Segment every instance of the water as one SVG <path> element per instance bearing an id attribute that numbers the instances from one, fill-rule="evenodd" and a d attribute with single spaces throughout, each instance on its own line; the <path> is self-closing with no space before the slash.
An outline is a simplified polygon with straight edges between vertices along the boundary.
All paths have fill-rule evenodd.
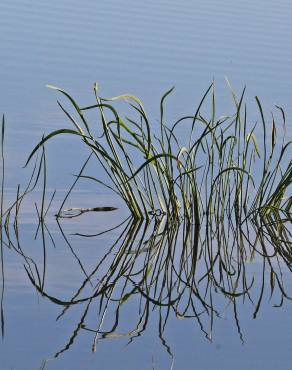
<path id="1" fill-rule="evenodd" d="M 276 103 L 284 108 L 288 118 L 288 136 L 292 137 L 289 122 L 292 112 L 290 103 L 292 50 L 290 39 L 292 7 L 288 0 L 270 1 L 191 1 L 180 3 L 174 1 L 120 2 L 113 0 L 101 3 L 93 1 L 61 1 L 40 2 L 29 0 L 2 0 L 0 7 L 1 20 L 0 25 L 0 113 L 5 113 L 7 122 L 6 149 L 7 157 L 6 180 L 7 198 L 14 199 L 18 182 L 23 184 L 29 173 L 22 167 L 29 152 L 43 133 L 59 127 L 70 127 L 56 103 L 58 95 L 44 86 L 49 83 L 62 87 L 71 92 L 81 105 L 93 102 L 92 86 L 95 81 L 99 82 L 103 96 L 114 96 L 128 91 L 140 97 L 155 122 L 159 119 L 159 97 L 172 85 L 176 86 L 175 94 L 169 101 L 168 107 L 170 119 L 194 111 L 203 92 L 214 78 L 217 84 L 218 98 L 223 110 L 230 100 L 224 77 L 226 75 L 239 92 L 246 84 L 250 112 L 256 109 L 252 96 L 259 95 L 268 113 Z M 189 320 L 178 320 L 171 316 L 167 328 L 167 337 L 174 355 L 174 369 L 291 369 L 290 359 L 291 345 L 290 305 L 287 301 L 282 308 L 273 308 L 267 292 L 258 316 L 254 321 L 252 304 L 239 305 L 241 327 L 245 338 L 242 344 L 229 306 L 224 319 L 215 320 L 213 342 L 208 341 L 197 325 L 191 325 Z M 54 322 L 61 309 L 37 295 L 26 275 L 20 258 L 5 250 L 6 266 L 5 313 L 6 333 L 0 347 L 0 368 L 19 370 L 39 369 L 42 359 L 51 358 L 68 341 L 81 316 L 81 308 L 76 308 L 61 321 Z M 154 310 L 145 333 L 128 347 L 126 338 L 114 338 L 101 341 L 95 354 L 91 353 L 92 336 L 83 331 L 68 351 L 46 365 L 48 370 L 61 369 L 170 369 L 172 360 L 157 335 L 157 315 Z M 58 243 L 58 248 L 48 247 L 48 290 L 59 296 L 70 296 L 81 281 L 82 272 L 60 235 L 52 217 L 50 226 Z M 77 144 L 72 146 L 69 140 L 56 139 L 48 148 L 48 190 L 58 189 L 57 199 L 61 199 L 60 192 L 68 186 L 86 155 Z M 118 203 L 120 209 L 117 213 L 66 221 L 68 232 L 82 232 L 95 233 L 120 222 L 127 214 L 125 207 Z M 74 241 L 74 249 L 88 270 L 100 258 L 116 233 L 97 240 Z M 41 262 L 40 241 L 32 242 L 36 220 L 33 202 L 27 202 L 22 220 L 23 240 L 26 250 Z M 108 192 L 84 183 L 74 197 L 71 205 L 86 207 L 92 206 L 92 197 L 98 204 L 112 199 Z M 257 278 L 254 291 L 259 291 L 261 284 L 261 264 L 256 262 L 251 269 Z M 128 305 L 122 324 L 133 318 L 136 306 L 132 303 Z M 291 291 L 290 276 L 284 272 L 287 291 Z M 214 299 L 221 305 L 220 297 L 215 295 Z M 94 314 L 90 319 L 94 324 Z"/>
<path id="2" fill-rule="evenodd" d="M 200 320 L 208 334 L 212 332 L 212 343 L 205 335 L 196 319 L 187 318 L 183 319 L 176 318 L 171 309 L 161 340 L 159 334 L 159 318 L 166 319 L 166 308 L 153 310 L 149 302 L 149 316 L 144 316 L 145 330 L 128 346 L 129 337 L 108 338 L 98 340 L 95 353 L 91 353 L 95 334 L 80 329 L 72 345 L 68 344 L 86 309 L 87 303 L 72 306 L 62 318 L 56 322 L 56 318 L 62 311 L 64 307 L 36 294 L 22 266 L 22 259 L 6 253 L 6 291 L 5 302 L 6 334 L 2 344 L 1 363 L 3 368 L 18 368 L 22 369 L 37 368 L 43 358 L 48 359 L 47 369 L 67 368 L 74 369 L 108 368 L 119 369 L 139 368 L 143 369 L 156 368 L 167 369 L 171 368 L 172 357 L 167 353 L 167 348 L 173 353 L 175 368 L 191 369 L 195 366 L 202 369 L 225 368 L 231 369 L 235 367 L 256 369 L 267 368 L 289 368 L 290 331 L 288 327 L 290 314 L 288 301 L 284 300 L 283 308 L 275 308 L 272 304 L 279 304 L 281 300 L 278 289 L 269 302 L 269 274 L 266 268 L 265 279 L 266 288 L 257 318 L 253 317 L 264 281 L 262 276 L 263 260 L 258 257 L 254 260 L 243 265 L 248 286 L 255 279 L 250 294 L 253 304 L 245 297 L 245 304 L 240 297 L 237 301 L 237 315 L 235 319 L 233 304 L 220 290 L 210 289 L 204 297 L 204 284 L 198 286 L 201 296 L 210 305 L 209 293 L 215 307 L 221 317 L 212 316 L 214 321 L 211 326 L 211 317 L 205 314 L 200 316 Z M 54 224 L 48 224 L 56 243 L 56 249 L 47 240 L 47 264 L 45 293 L 67 302 L 85 279 L 76 257 L 81 261 L 87 274 L 91 272 L 123 230 L 124 226 L 105 236 L 86 239 L 70 235 L 72 231 L 83 232 L 91 225 L 92 231 L 99 232 L 105 216 L 85 216 L 72 225 L 71 221 L 62 222 L 63 230 L 71 244 L 72 251 L 66 244 Z M 115 333 L 126 333 L 135 328 L 147 301 L 136 292 L 121 308 Z M 42 245 L 40 237 L 37 241 L 32 240 L 36 225 L 21 227 L 21 245 L 24 251 L 38 263 L 40 273 L 42 273 Z M 87 328 L 96 328 L 100 318 L 97 314 L 99 299 L 94 299 L 85 321 Z M 112 301 L 108 307 L 101 330 L 109 331 L 115 321 L 116 302 Z M 96 276 L 101 277 L 107 270 L 111 260 L 119 252 L 116 247 L 98 275 L 92 276 L 92 282 L 97 283 Z M 287 292 L 291 292 L 291 283 L 288 270 L 282 266 L 283 281 Z M 79 299 L 92 295 L 92 288 L 88 286 Z M 111 298 L 117 297 L 123 282 L 122 277 L 118 282 L 116 291 Z M 108 228 L 117 222 L 114 216 L 107 221 Z M 187 301 L 184 297 L 178 309 L 182 312 Z M 139 247 L 139 236 L 134 241 L 132 251 Z M 199 301 L 195 299 L 198 312 L 204 311 Z M 128 287 L 123 294 L 132 290 L 132 285 L 128 283 Z M 142 266 L 138 259 L 136 263 L 136 271 Z M 204 267 L 199 269 L 199 275 L 203 275 Z M 64 350 L 57 358 L 53 359 L 54 355 Z M 178 260 L 174 257 L 175 265 L 179 267 Z M 266 348 L 277 350 L 277 355 Z M 180 251 L 180 242 L 176 247 Z"/>

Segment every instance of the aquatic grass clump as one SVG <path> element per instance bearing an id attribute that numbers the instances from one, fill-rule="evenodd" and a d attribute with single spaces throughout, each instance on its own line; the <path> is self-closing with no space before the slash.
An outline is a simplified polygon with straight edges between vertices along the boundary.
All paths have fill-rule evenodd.
<path id="1" fill-rule="evenodd" d="M 151 315 L 158 314 L 158 336 L 169 353 L 172 351 L 165 338 L 167 325 L 171 317 L 193 320 L 208 339 L 212 341 L 214 321 L 222 314 L 219 302 L 214 298 L 220 294 L 225 307 L 231 307 L 239 336 L 244 341 L 237 309 L 238 300 L 250 302 L 253 307 L 253 318 L 257 317 L 264 298 L 264 290 L 269 288 L 269 299 L 276 300 L 277 307 L 292 299 L 283 280 L 283 266 L 292 272 L 291 245 L 291 181 L 292 177 L 291 142 L 285 139 L 286 119 L 283 109 L 277 106 L 277 114 L 272 114 L 269 120 L 265 117 L 259 98 L 255 99 L 258 115 L 257 120 L 250 121 L 244 101 L 245 89 L 238 98 L 232 90 L 233 110 L 231 115 L 217 117 L 215 89 L 212 83 L 206 91 L 194 113 L 167 124 L 165 117 L 165 101 L 174 89 L 165 92 L 161 100 L 159 125 L 152 125 L 140 100 L 128 94 L 109 99 L 99 97 L 95 86 L 95 104 L 80 108 L 73 98 L 61 89 L 55 88 L 68 99 L 73 109 L 67 109 L 59 102 L 60 107 L 73 126 L 57 130 L 43 137 L 29 157 L 27 164 L 36 156 L 31 178 L 23 191 L 18 187 L 15 201 L 2 215 L 5 239 L 3 244 L 21 256 L 29 280 L 40 294 L 61 308 L 58 320 L 76 305 L 82 306 L 81 315 L 67 343 L 54 356 L 59 356 L 72 346 L 79 333 L 86 331 L 93 336 L 92 348 L 95 352 L 97 341 L 114 337 L 128 337 L 130 342 L 145 333 Z M 46 283 L 49 278 L 48 241 L 59 251 L 46 221 L 55 192 L 48 198 L 46 187 L 47 173 L 45 143 L 58 135 L 70 135 L 80 140 L 88 152 L 88 157 L 80 169 L 60 206 L 56 221 L 65 245 L 82 272 L 83 279 L 71 295 L 65 297 Z M 114 228 L 93 234 L 66 234 L 62 227 L 63 218 L 79 217 L 88 212 L 107 211 L 115 209 L 106 205 L 99 207 L 62 209 L 80 178 L 107 187 L 124 200 L 132 215 Z M 42 200 L 35 206 L 38 223 L 35 236 L 41 243 L 42 259 L 37 261 L 32 254 L 37 253 L 19 238 L 19 210 L 22 202 L 40 183 Z M 89 238 L 104 236 L 114 230 L 116 234 L 104 254 L 90 267 L 85 266 L 71 244 L 73 239 L 82 238 L 82 245 Z M 88 163 L 96 160 L 108 176 L 108 183 L 98 177 L 86 174 Z M 127 330 L 122 320 L 122 311 L 129 305 L 137 308 L 137 314 L 130 317 L 135 323 L 127 322 Z M 262 274 L 253 276 L 248 269 L 256 257 L 262 266 Z M 129 113 L 125 116 L 118 113 L 117 104 L 120 100 L 129 103 Z M 93 119 L 88 112 L 97 112 L 97 118 Z M 187 140 L 181 138 L 182 129 Z M 280 123 L 275 119 L 279 115 Z"/>
<path id="2" fill-rule="evenodd" d="M 173 218 L 183 218 L 199 226 L 205 223 L 208 228 L 214 220 L 216 226 L 228 218 L 233 218 L 238 226 L 248 219 L 259 215 L 272 217 L 274 211 L 280 219 L 290 217 L 292 202 L 288 192 L 291 188 L 291 157 L 289 153 L 291 142 L 286 142 L 284 134 L 279 142 L 277 132 L 286 128 L 286 118 L 282 108 L 277 106 L 282 124 L 277 124 L 274 114 L 267 124 L 260 101 L 256 96 L 260 122 L 249 123 L 247 112 L 247 107 L 244 102 L 245 88 L 239 98 L 231 89 L 234 106 L 234 111 L 231 115 L 216 117 L 216 100 L 214 82 L 206 91 L 193 114 L 179 118 L 170 125 L 165 122 L 165 101 L 173 91 L 173 87 L 163 95 L 160 102 L 160 121 L 158 127 L 153 127 L 142 103 L 137 97 L 127 94 L 108 99 L 99 97 L 96 83 L 94 86 L 95 104 L 81 108 L 70 95 L 60 88 L 49 86 L 64 95 L 69 101 L 73 109 L 72 113 L 59 102 L 58 104 L 74 128 L 63 128 L 52 132 L 43 138 L 29 156 L 27 163 L 47 141 L 58 135 L 72 135 L 79 138 L 89 152 L 89 158 L 84 164 L 73 185 L 82 177 L 107 187 L 124 200 L 134 218 L 140 219 L 165 214 Z M 84 175 L 84 171 L 88 161 L 96 159 L 108 176 L 109 184 L 97 177 Z M 115 107 L 116 101 L 126 101 L 129 105 L 131 117 L 123 117 Z M 98 121 L 90 122 L 86 116 L 87 112 L 95 110 L 98 114 Z M 181 143 L 180 132 L 182 128 L 189 138 L 187 143 Z M 256 132 L 261 131 L 261 142 L 257 141 Z M 203 110 L 209 112 L 208 117 L 202 114 Z"/>

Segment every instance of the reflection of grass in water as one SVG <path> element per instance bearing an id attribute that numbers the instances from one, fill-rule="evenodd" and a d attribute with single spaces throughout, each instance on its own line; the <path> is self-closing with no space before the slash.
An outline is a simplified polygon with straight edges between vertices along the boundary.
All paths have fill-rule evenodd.
<path id="1" fill-rule="evenodd" d="M 21 252 L 26 259 L 25 269 L 32 283 L 40 293 L 54 303 L 63 307 L 59 319 L 76 305 L 84 305 L 84 311 L 65 347 L 57 353 L 56 357 L 71 347 L 79 333 L 84 330 L 94 335 L 93 350 L 96 351 L 96 341 L 108 338 L 129 338 L 130 342 L 146 330 L 151 313 L 155 309 L 159 316 L 158 334 L 167 351 L 172 352 L 165 339 L 165 330 L 170 317 L 174 315 L 179 319 L 195 320 L 207 339 L 212 339 L 213 324 L 216 317 L 220 317 L 220 312 L 213 297 L 219 293 L 226 299 L 226 305 L 233 308 L 235 322 L 240 336 L 243 340 L 237 308 L 238 299 L 248 299 L 254 307 L 255 318 L 262 302 L 267 272 L 270 277 L 269 283 L 271 296 L 280 294 L 280 305 L 289 297 L 285 289 L 280 261 L 284 261 L 287 267 L 291 269 L 291 257 L 289 261 L 291 243 L 289 239 L 280 240 L 278 233 L 289 232 L 284 221 L 280 231 L 275 225 L 271 225 L 277 235 L 278 243 L 274 244 L 263 221 L 264 216 L 260 215 L 256 218 L 239 226 L 231 219 L 227 222 L 221 222 L 214 233 L 212 227 L 204 227 L 202 233 L 186 220 L 172 220 L 165 216 L 161 218 L 155 217 L 151 223 L 133 218 L 127 219 L 116 227 L 121 231 L 109 249 L 89 272 L 75 254 L 68 235 L 66 236 L 58 219 L 58 225 L 65 241 L 84 273 L 84 280 L 72 297 L 66 299 L 52 295 L 45 288 L 39 266 Z M 246 273 L 246 263 L 253 259 L 255 254 L 262 255 L 262 281 L 258 282 L 261 287 L 260 292 L 253 290 L 254 278 Z M 127 305 L 137 306 L 137 321 L 129 331 L 120 332 L 122 312 Z M 87 319 L 96 314 L 97 306 L 99 318 L 95 328 L 86 324 Z M 75 234 L 80 237 L 97 237 L 113 230 L 112 229 L 92 235 Z M 274 250 L 268 254 L 268 246 Z M 44 230 L 48 231 L 43 218 Z M 44 241 L 43 248 L 47 249 Z M 199 234 L 199 239 L 194 236 Z"/>
<path id="2" fill-rule="evenodd" d="M 258 314 L 266 284 L 265 273 L 269 274 L 270 295 L 280 294 L 280 305 L 289 298 L 282 280 L 281 262 L 291 269 L 291 197 L 288 192 L 291 188 L 292 168 L 291 160 L 287 159 L 291 142 L 277 139 L 278 127 L 273 116 L 269 131 L 259 99 L 255 98 L 260 114 L 263 140 L 258 143 L 255 135 L 256 125 L 249 127 L 243 91 L 239 99 L 233 94 L 235 113 L 228 117 L 217 118 L 213 83 L 205 93 L 194 115 L 183 117 L 168 128 L 165 123 L 164 103 L 171 90 L 162 97 L 160 104 L 160 133 L 154 133 L 141 102 L 136 97 L 125 95 L 108 100 L 99 97 L 95 86 L 96 104 L 82 109 L 67 93 L 59 89 L 72 103 L 79 121 L 59 103 L 63 111 L 74 125 L 74 129 L 60 129 L 44 137 L 29 157 L 28 163 L 38 150 L 42 149 L 40 159 L 36 160 L 29 184 L 21 194 L 18 190 L 16 202 L 5 212 L 4 228 L 8 246 L 25 258 L 25 268 L 32 283 L 41 294 L 63 308 L 60 318 L 75 305 L 84 305 L 84 311 L 68 343 L 56 356 L 69 349 L 80 331 L 85 330 L 94 334 L 93 351 L 97 340 L 113 337 L 128 337 L 130 342 L 146 330 L 151 311 L 155 309 L 159 316 L 158 335 L 170 354 L 172 352 L 165 340 L 165 331 L 169 318 L 173 315 L 180 319 L 193 319 L 208 339 L 212 339 L 213 322 L 220 314 L 212 296 L 219 293 L 233 309 L 235 322 L 239 335 L 243 339 L 237 309 L 237 300 L 244 298 L 254 304 L 254 318 Z M 62 230 L 62 217 L 56 218 L 60 231 L 84 275 L 84 280 L 71 298 L 56 297 L 45 290 L 47 236 L 53 240 L 45 221 L 52 198 L 45 207 L 46 189 L 46 158 L 43 143 L 60 134 L 74 135 L 82 140 L 90 153 L 61 205 L 59 215 L 69 195 L 79 180 L 84 178 L 110 188 L 123 199 L 131 211 L 132 217 L 119 225 L 121 233 L 108 251 L 89 273 L 72 247 L 69 237 Z M 43 261 L 41 267 L 22 249 L 18 235 L 18 212 L 22 201 L 35 187 L 42 179 L 43 194 L 40 205 L 36 207 L 39 222 L 36 237 L 40 234 L 43 248 Z M 126 304 L 139 302 L 136 324 L 126 332 L 119 332 L 121 313 Z M 257 296 L 252 289 L 255 281 L 246 273 L 247 265 L 257 255 L 262 256 L 262 272 L 261 290 Z M 97 160 L 108 175 L 110 183 L 105 183 L 96 177 L 84 175 L 88 161 Z M 137 117 L 123 120 L 114 107 L 115 100 L 129 100 L 131 108 Z M 100 117 L 101 134 L 97 135 L 86 120 L 84 112 L 96 108 Z M 94 302 L 98 303 L 99 320 L 94 328 L 86 326 L 87 317 L 97 308 Z M 182 125 L 189 129 L 188 142 L 182 146 L 176 131 Z M 210 117 L 206 118 L 200 113 L 210 97 Z M 286 124 L 284 111 L 278 107 L 284 129 Z M 14 216 L 13 231 L 9 224 Z M 110 310 L 114 311 L 114 316 L 107 315 Z M 77 234 L 84 237 L 99 236 Z M 101 272 L 106 266 L 106 273 Z"/>
<path id="3" fill-rule="evenodd" d="M 58 320 L 76 305 L 84 305 L 84 310 L 67 344 L 57 353 L 56 357 L 71 347 L 79 333 L 84 330 L 94 335 L 93 350 L 96 351 L 96 342 L 107 338 L 128 338 L 130 343 L 145 332 L 151 315 L 158 314 L 158 335 L 169 353 L 172 351 L 166 341 L 165 334 L 168 321 L 172 318 L 194 320 L 207 339 L 212 340 L 214 320 L 221 315 L 222 308 L 218 307 L 216 298 L 219 294 L 224 298 L 226 307 L 230 306 L 233 310 L 234 318 L 240 337 L 243 340 L 237 308 L 239 299 L 249 300 L 254 308 L 254 318 L 258 314 L 264 295 L 264 289 L 270 289 L 270 298 L 279 299 L 278 305 L 282 305 L 285 299 L 291 299 L 285 289 L 281 265 L 284 261 L 286 266 L 291 270 L 291 257 L 289 262 L 284 255 L 290 253 L 291 243 L 281 241 L 282 250 L 279 245 L 272 245 L 274 251 L 270 256 L 267 252 L 267 248 L 271 243 L 267 233 L 252 222 L 239 230 L 233 222 L 228 229 L 224 224 L 220 229 L 220 245 L 216 234 L 210 234 L 208 238 L 202 239 L 198 244 L 194 244 L 194 235 L 196 231 L 187 223 L 170 221 L 165 216 L 150 223 L 129 219 L 118 225 L 120 233 L 109 249 L 86 276 L 71 298 L 58 297 L 43 290 L 36 271 L 33 275 L 26 266 L 28 275 L 32 283 L 43 296 L 63 308 Z M 262 272 L 257 281 L 246 272 L 248 262 L 253 260 L 255 253 L 262 255 Z M 136 308 L 136 325 L 133 321 L 134 315 L 128 321 L 129 331 L 120 331 L 126 325 L 122 318 L 125 307 Z M 87 326 L 86 321 L 92 322 L 92 315 L 99 313 L 95 327 Z M 82 236 L 79 232 L 78 237 L 96 237 L 103 233 Z M 260 290 L 254 289 L 255 283 L 259 285 Z"/>

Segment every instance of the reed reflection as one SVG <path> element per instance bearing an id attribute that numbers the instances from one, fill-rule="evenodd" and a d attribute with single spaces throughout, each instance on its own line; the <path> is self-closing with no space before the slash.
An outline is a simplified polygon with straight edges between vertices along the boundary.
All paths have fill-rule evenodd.
<path id="1" fill-rule="evenodd" d="M 260 215 L 242 224 L 237 224 L 231 219 L 227 222 L 213 224 L 216 220 L 210 220 L 206 224 L 198 226 L 185 219 L 178 220 L 163 216 L 154 215 L 151 220 L 146 221 L 128 218 L 115 227 L 96 234 L 83 234 L 67 235 L 63 228 L 63 219 L 58 217 L 57 222 L 60 232 L 84 274 L 84 278 L 71 297 L 64 297 L 45 288 L 46 264 L 51 263 L 44 257 L 42 263 L 36 263 L 33 257 L 24 253 L 18 238 L 19 233 L 17 222 L 14 231 L 17 243 L 12 242 L 12 233 L 8 233 L 11 247 L 24 258 L 24 265 L 28 278 L 39 293 L 61 309 L 58 320 L 66 316 L 75 305 L 83 306 L 82 314 L 72 329 L 72 335 L 64 346 L 55 354 L 56 358 L 72 346 L 77 336 L 84 331 L 93 336 L 91 349 L 95 352 L 98 341 L 115 337 L 128 337 L 130 343 L 145 332 L 152 315 L 159 315 L 157 332 L 162 344 L 171 355 L 172 351 L 167 342 L 166 328 L 175 319 L 185 319 L 194 322 L 208 340 L 212 340 L 215 320 L 222 316 L 222 298 L 225 305 L 233 307 L 234 321 L 241 340 L 244 340 L 237 308 L 239 304 L 251 304 L 254 308 L 253 318 L 258 315 L 266 290 L 270 291 L 270 297 L 280 297 L 278 306 L 282 305 L 286 299 L 291 299 L 285 288 L 282 271 L 283 267 L 291 270 L 291 234 L 288 217 L 273 213 L 268 215 Z M 78 238 L 82 238 L 82 244 L 86 245 L 88 239 L 104 237 L 114 231 L 119 234 L 101 259 L 97 261 L 94 267 L 89 272 L 75 253 L 71 243 Z M 47 245 L 45 241 L 52 238 L 44 219 L 40 218 L 41 241 L 45 257 Z M 248 265 L 255 259 L 261 263 L 262 274 L 255 277 L 248 272 Z"/>

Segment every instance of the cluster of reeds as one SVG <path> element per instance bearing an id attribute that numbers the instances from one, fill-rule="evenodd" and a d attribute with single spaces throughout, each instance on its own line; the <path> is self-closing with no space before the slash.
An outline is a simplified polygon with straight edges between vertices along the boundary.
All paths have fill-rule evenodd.
<path id="1" fill-rule="evenodd" d="M 210 84 L 194 114 L 180 118 L 170 125 L 165 122 L 165 100 L 173 89 L 164 94 L 160 102 L 160 123 L 158 128 L 153 127 L 140 100 L 130 94 L 108 99 L 100 98 L 94 86 L 96 104 L 82 108 L 64 90 L 56 89 L 69 99 L 75 113 L 59 105 L 73 125 L 73 129 L 59 129 L 42 138 L 29 157 L 28 164 L 40 149 L 42 154 L 37 158 L 28 184 L 22 192 L 18 186 L 16 200 L 6 211 L 1 210 L 1 223 L 6 239 L 1 236 L 1 251 L 5 245 L 23 257 L 27 274 L 31 282 L 42 295 L 63 308 L 59 319 L 74 305 L 84 305 L 84 311 L 68 343 L 56 356 L 70 348 L 79 332 L 85 330 L 94 334 L 93 351 L 97 340 L 115 336 L 125 336 L 131 339 L 144 333 L 153 308 L 159 315 L 159 336 L 170 353 L 163 334 L 169 318 L 173 315 L 181 319 L 194 319 L 207 338 L 211 339 L 214 319 L 220 312 L 213 300 L 213 294 L 221 293 L 233 310 L 238 331 L 242 339 L 237 310 L 237 299 L 244 297 L 252 303 L 255 318 L 262 302 L 266 278 L 268 273 L 271 297 L 278 288 L 281 306 L 285 299 L 291 299 L 284 286 L 281 269 L 282 263 L 291 271 L 291 193 L 292 167 L 290 149 L 291 141 L 285 142 L 286 119 L 283 108 L 277 107 L 282 124 L 278 125 L 273 114 L 267 122 L 260 101 L 256 98 L 260 121 L 251 124 L 248 118 L 243 91 L 238 99 L 233 92 L 234 114 L 217 118 L 214 85 Z M 72 135 L 81 140 L 89 152 L 86 160 L 61 205 L 57 216 L 57 223 L 62 236 L 84 274 L 84 280 L 71 298 L 58 297 L 46 290 L 47 240 L 54 242 L 45 221 L 54 195 L 46 202 L 46 156 L 43 144 L 60 134 Z M 63 206 L 71 192 L 81 178 L 106 186 L 125 201 L 132 216 L 116 227 L 121 230 L 119 236 L 89 273 L 76 254 L 62 228 Z M 23 199 L 31 193 L 42 179 L 42 195 L 40 205 L 35 204 L 39 222 L 36 234 L 41 236 L 43 255 L 41 268 L 21 245 L 19 238 L 19 210 Z M 137 322 L 128 332 L 119 332 L 121 311 L 129 300 L 137 305 Z M 257 284 L 261 290 L 252 290 L 255 281 L 246 271 L 246 264 L 260 255 L 262 263 L 262 281 Z M 105 183 L 102 179 L 84 174 L 88 163 L 95 159 L 108 175 L 109 182 Z M 123 118 L 114 107 L 117 100 L 127 100 L 135 117 Z M 96 316 L 97 299 L 99 319 L 95 328 L 87 326 L 86 321 L 92 310 Z M 95 124 L 89 124 L 85 113 L 90 110 L 96 110 L 98 114 Z M 100 209 L 80 209 L 77 216 Z M 180 136 L 181 129 L 188 140 L 182 145 Z M 101 234 L 83 235 L 79 233 L 79 237 L 97 237 Z M 114 306 L 114 315 L 107 315 L 108 310 Z M 260 140 L 255 137 L 261 131 Z M 207 119 L 203 111 L 209 112 Z"/>
<path id="2" fill-rule="evenodd" d="M 229 217 L 233 217 L 239 225 L 248 218 L 259 214 L 274 218 L 280 216 L 286 218 L 291 212 L 292 202 L 288 192 L 292 177 L 292 165 L 289 153 L 291 142 L 285 142 L 286 119 L 283 109 L 277 106 L 283 124 L 277 124 L 273 115 L 266 121 L 260 101 L 256 96 L 260 122 L 250 123 L 247 116 L 247 108 L 244 102 L 245 89 L 238 99 L 233 91 L 234 109 L 232 116 L 216 117 L 215 89 L 212 83 L 205 93 L 194 114 L 180 118 L 170 125 L 164 121 L 165 101 L 174 89 L 165 92 L 160 102 L 160 127 L 153 127 L 140 100 L 133 95 L 122 95 L 108 100 L 98 96 L 97 85 L 94 86 L 96 104 L 81 108 L 69 94 L 59 88 L 55 88 L 68 98 L 78 116 L 76 117 L 57 102 L 73 125 L 72 129 L 65 128 L 57 130 L 44 137 L 29 156 L 27 163 L 46 141 L 60 134 L 73 135 L 82 140 L 90 155 L 98 161 L 108 176 L 109 183 L 104 183 L 99 177 L 87 176 L 82 174 L 88 162 L 85 163 L 76 181 L 82 177 L 106 186 L 123 199 L 134 217 L 149 219 L 151 215 L 166 214 L 174 218 L 182 218 L 201 226 L 204 218 L 208 226 L 212 217 L 216 224 Z M 134 117 L 122 117 L 114 107 L 116 100 L 124 100 L 128 102 Z M 99 117 L 90 124 L 86 117 L 88 110 L 97 110 Z M 182 129 L 189 142 L 181 143 L 180 130 Z M 208 117 L 202 115 L 203 108 L 209 112 Z M 261 141 L 257 142 L 256 132 L 260 132 Z M 281 131 L 282 138 L 277 138 L 277 131 Z"/>

